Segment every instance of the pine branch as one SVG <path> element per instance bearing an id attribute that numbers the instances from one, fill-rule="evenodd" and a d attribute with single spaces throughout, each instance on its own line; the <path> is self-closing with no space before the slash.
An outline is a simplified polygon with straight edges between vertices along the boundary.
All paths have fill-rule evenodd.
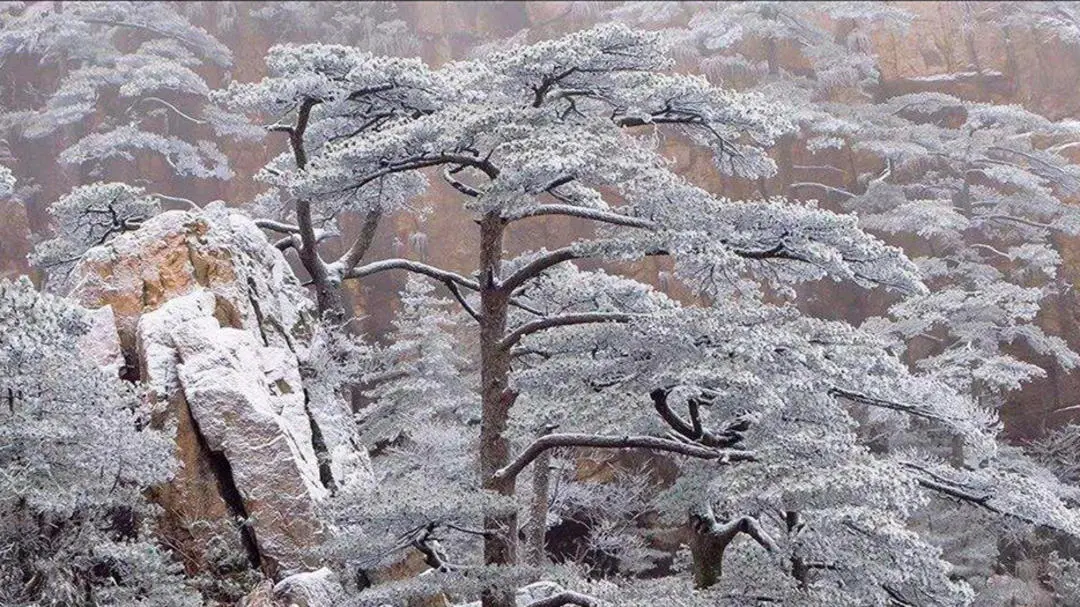
<path id="1" fill-rule="evenodd" d="M 651 230 L 656 230 L 661 227 L 654 222 L 644 219 L 602 210 L 576 206 L 568 204 L 543 204 L 531 208 L 506 218 L 507 223 L 527 218 L 551 215 L 557 215 L 581 218 L 616 225 Z"/>
<path id="2" fill-rule="evenodd" d="M 634 314 L 620 313 L 615 312 L 609 313 L 598 312 L 594 313 L 569 314 L 560 316 L 543 318 L 523 324 L 503 338 L 498 347 L 508 350 L 526 336 L 534 333 L 556 327 L 595 323 L 612 322 L 628 322 L 639 316 Z"/>
<path id="3" fill-rule="evenodd" d="M 620 449 L 632 448 L 674 453 L 707 460 L 716 460 L 724 464 L 755 460 L 753 453 L 748 451 L 715 449 L 692 443 L 686 443 L 650 436 L 611 436 L 563 433 L 548 435 L 537 439 L 506 466 L 495 472 L 492 478 L 502 481 L 514 478 L 544 451 L 554 448 L 571 447 Z"/>
<path id="4" fill-rule="evenodd" d="M 396 270 L 403 270 L 427 276 L 444 283 L 451 282 L 459 286 L 475 291 L 479 291 L 480 287 L 478 282 L 450 271 L 407 259 L 394 258 L 372 262 L 350 270 L 344 273 L 343 278 L 361 278 L 385 271 Z"/>

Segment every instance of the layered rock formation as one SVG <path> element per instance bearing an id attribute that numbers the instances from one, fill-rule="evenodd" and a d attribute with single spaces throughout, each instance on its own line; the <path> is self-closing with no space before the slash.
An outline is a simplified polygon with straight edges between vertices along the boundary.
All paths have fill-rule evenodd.
<path id="1" fill-rule="evenodd" d="M 77 269 L 77 283 L 71 295 L 94 311 L 95 331 L 82 348 L 103 365 L 122 365 L 119 373 L 146 386 L 154 409 L 154 423 L 176 431 L 176 456 L 181 465 L 173 481 L 155 490 L 153 498 L 163 509 L 160 530 L 163 541 L 182 557 L 189 573 L 258 568 L 275 580 L 313 565 L 308 555 L 326 534 L 314 512 L 318 503 L 339 485 L 371 478 L 365 451 L 355 442 L 348 404 L 330 389 L 305 385 L 300 366 L 310 352 L 315 324 L 314 307 L 282 256 L 250 220 L 219 205 L 200 213 L 170 211 L 147 221 L 144 226 L 88 253 Z"/>

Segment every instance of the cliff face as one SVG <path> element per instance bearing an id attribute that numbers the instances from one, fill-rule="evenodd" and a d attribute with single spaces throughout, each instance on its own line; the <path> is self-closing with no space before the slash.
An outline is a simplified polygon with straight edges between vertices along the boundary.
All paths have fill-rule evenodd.
<path id="1" fill-rule="evenodd" d="M 218 206 L 201 213 L 170 211 L 150 220 L 142 228 L 91 251 L 79 265 L 73 296 L 95 312 L 95 331 L 84 349 L 104 364 L 115 364 L 126 378 L 142 382 L 155 409 L 154 423 L 175 430 L 176 456 L 182 465 L 172 482 L 153 491 L 153 500 L 162 507 L 161 533 L 164 543 L 176 549 L 191 574 L 240 565 L 260 569 L 273 579 L 309 567 L 307 555 L 326 535 L 314 512 L 317 504 L 339 485 L 370 479 L 366 451 L 355 441 L 348 404 L 329 390 L 307 387 L 299 369 L 311 346 L 315 309 L 284 259 L 250 220 Z"/>
<path id="2" fill-rule="evenodd" d="M 881 96 L 931 90 L 977 100 L 1019 104 L 1054 119 L 1077 117 L 1080 107 L 1074 84 L 1080 77 L 1076 51 L 1058 40 L 1025 30 L 976 21 L 967 12 L 980 10 L 981 3 L 899 2 L 893 4 L 916 15 L 907 31 L 882 31 L 871 38 L 881 72 Z M 584 27 L 603 18 L 601 2 L 506 2 L 495 4 L 456 2 L 400 2 L 394 17 L 402 19 L 417 43 L 409 50 L 434 65 L 465 57 L 480 44 L 527 30 L 532 41 Z M 0 274 L 27 272 L 25 257 L 32 243 L 26 230 L 46 231 L 46 206 L 76 184 L 97 180 L 84 169 L 57 165 L 57 152 L 93 128 L 89 121 L 37 140 L 12 139 L 7 145 L 19 155 L 11 164 L 22 184 L 37 188 L 20 195 L 27 204 L 0 201 Z M 469 242 L 475 232 L 471 219 L 446 194 L 453 193 L 436 187 L 425 199 L 434 211 L 422 223 L 409 216 L 386 218 L 370 254 L 374 256 L 397 255 L 432 259 L 451 269 L 469 271 L 474 263 Z M 241 206 L 261 189 L 251 178 L 266 161 L 286 148 L 285 138 L 279 134 L 258 145 L 232 144 L 225 150 L 237 177 L 227 182 L 176 178 L 156 154 L 139 154 L 133 163 L 110 163 L 103 178 L 151 181 L 153 189 L 202 201 L 219 197 Z M 257 80 L 265 72 L 265 51 L 276 42 L 315 42 L 313 34 L 278 35 L 271 24 L 254 16 L 266 3 L 250 2 L 208 9 L 192 19 L 231 47 L 234 56 L 231 78 L 244 82 Z M 1040 428 L 1069 421 L 1050 412 L 1072 404 L 1071 395 L 1080 389 L 1080 373 L 1067 374 L 1048 364 L 1049 376 L 1014 394 L 1005 413 L 1010 431 L 1020 438 L 1038 434 Z M 0 75 L 0 103 L 14 108 L 33 101 L 21 97 L 23 91 L 53 90 L 64 72 L 58 65 L 40 65 L 36 58 L 13 57 Z M 354 288 L 368 333 L 381 336 L 391 324 L 395 293 L 403 286 L 401 276 L 374 276 Z M 707 158 L 691 156 L 684 147 L 672 145 L 669 153 L 684 173 L 715 192 L 734 197 L 758 195 L 758 185 L 715 178 Z M 1040 320 L 1045 328 L 1080 347 L 1076 295 L 1069 292 L 1045 307 Z M 886 302 L 873 293 L 869 305 L 863 295 L 849 289 L 819 295 L 817 307 L 855 319 L 879 311 Z M 537 220 L 511 234 L 508 245 L 518 250 L 530 249 L 553 233 L 571 239 L 582 223 Z M 668 268 L 660 260 L 642 263 L 638 277 L 663 286 Z M 792 164 L 814 164 L 797 142 L 785 142 Z M 1067 281 L 1076 281 L 1074 260 L 1080 247 L 1075 241 L 1065 248 Z M 104 98 L 94 121 L 121 115 L 126 106 L 111 107 Z M 799 60 L 791 49 L 779 49 L 785 69 L 800 70 Z M 791 183 L 790 174 L 768 182 L 768 193 L 783 193 Z M 121 320 L 126 353 L 133 354 L 134 326 Z M 346 235 L 359 229 L 354 217 L 341 221 Z M 456 238 L 411 238 L 416 233 L 463 235 Z M 197 128 L 183 120 L 169 124 L 174 131 Z M 210 83 L 220 83 L 225 74 L 205 70 Z M 876 171 L 875 167 L 856 159 L 857 172 Z M 159 297 L 151 283 L 146 297 Z M 344 41 L 363 45 L 363 39 Z M 687 3 L 687 19 L 694 7 Z"/>

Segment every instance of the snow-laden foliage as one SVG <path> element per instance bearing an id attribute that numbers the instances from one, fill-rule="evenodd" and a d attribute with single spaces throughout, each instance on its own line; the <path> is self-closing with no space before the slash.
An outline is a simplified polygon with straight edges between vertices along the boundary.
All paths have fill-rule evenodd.
<path id="1" fill-rule="evenodd" d="M 1063 200 L 1078 192 L 1080 170 L 1061 154 L 1077 137 L 1075 124 L 1053 122 L 1015 106 L 968 102 L 940 93 L 920 93 L 883 99 L 879 66 L 868 36 L 877 30 L 904 28 L 914 17 L 900 8 L 869 2 L 801 3 L 749 2 L 719 3 L 694 13 L 685 26 L 668 30 L 688 60 L 695 61 L 704 73 L 786 103 L 808 150 L 824 160 L 780 167 L 790 182 L 782 184 L 791 194 L 834 201 L 858 215 L 862 228 L 905 244 L 934 293 L 896 306 L 889 321 L 874 320 L 870 328 L 892 333 L 899 344 L 916 346 L 920 367 L 964 390 L 975 389 L 982 398 L 995 398 L 1046 372 L 1005 348 L 1018 344 L 1071 370 L 1080 360 L 1060 338 L 1047 334 L 1034 323 L 1042 299 L 1063 287 L 1059 279 L 1060 251 L 1053 235 L 1076 235 L 1080 214 Z M 1058 3 L 996 3 L 972 8 L 974 20 L 995 20 L 1060 33 L 1076 25 L 1070 8 Z M 617 18 L 639 23 L 672 24 L 682 18 L 678 8 L 627 4 L 613 11 Z M 849 182 L 833 185 L 832 176 L 858 170 L 833 150 L 876 157 L 884 170 L 847 176 Z M 763 65 L 753 65 L 747 57 L 766 57 Z M 794 49 L 802 62 L 790 58 Z"/>
<path id="2" fill-rule="evenodd" d="M 170 2 L 122 2 L 30 3 L 0 14 L 0 59 L 8 60 L 29 56 L 46 66 L 58 66 L 62 74 L 53 90 L 44 91 L 44 103 L 31 94 L 0 113 L 0 124 L 29 139 L 51 136 L 70 125 L 88 125 L 90 131 L 61 154 L 61 162 L 76 164 L 97 163 L 114 156 L 131 160 L 137 153 L 148 151 L 163 155 L 177 175 L 201 178 L 228 179 L 232 174 L 222 153 L 208 140 L 187 141 L 176 132 L 206 124 L 207 118 L 199 113 L 211 88 L 204 79 L 204 68 L 225 69 L 231 65 L 231 52 L 208 32 L 190 23 Z M 226 117 L 217 114 L 211 117 L 224 121 Z"/>
<path id="3" fill-rule="evenodd" d="M 979 21 L 990 21 L 1032 30 L 1039 34 L 1041 41 L 1057 40 L 1067 45 L 1074 47 L 1080 43 L 1080 10 L 1075 3 L 1056 1 L 1041 1 L 1023 2 L 1009 1 L 1005 2 L 988 3 L 983 6 L 979 6 L 975 16 Z"/>
<path id="4" fill-rule="evenodd" d="M 152 514 L 140 494 L 148 487 L 166 481 L 172 474 L 171 442 L 162 433 L 145 428 L 149 418 L 133 387 L 95 367 L 75 346 L 87 328 L 81 310 L 67 302 L 36 293 L 28 280 L 0 282 L 0 423 L 0 563 L 0 600 L 7 605 L 199 605 L 198 596 L 185 588 L 178 566 L 147 537 Z"/>
<path id="5" fill-rule="evenodd" d="M 785 285 L 825 274 L 917 290 L 913 269 L 892 249 L 864 237 L 851 220 L 808 207 L 787 206 L 780 203 L 738 204 L 716 199 L 672 173 L 656 145 L 663 133 L 672 133 L 713 152 L 720 171 L 751 177 L 771 174 L 775 167 L 761 149 L 792 128 L 779 107 L 759 96 L 738 94 L 713 87 L 700 77 L 663 73 L 670 64 L 661 36 L 611 25 L 433 70 L 418 61 L 381 57 L 347 47 L 316 45 L 274 47 L 267 58 L 269 77 L 255 84 L 234 84 L 215 97 L 232 111 L 273 115 L 295 113 L 295 118 L 269 127 L 288 134 L 292 149 L 266 166 L 261 177 L 281 190 L 278 207 L 295 216 L 302 260 L 322 292 L 355 273 L 373 232 L 366 229 L 337 261 L 323 264 L 310 250 L 318 246 L 317 228 L 346 209 L 365 213 L 372 226 L 380 214 L 404 208 L 426 185 L 421 169 L 437 168 L 448 183 L 467 197 L 466 207 L 479 214 L 497 213 L 506 222 L 553 214 L 577 216 L 638 231 L 632 237 L 616 236 L 604 250 L 587 254 L 631 259 L 645 252 L 685 254 L 684 274 L 718 291 L 746 270 L 766 273 Z M 602 188 L 615 189 L 624 201 L 616 206 L 600 193 Z"/>
<path id="6" fill-rule="evenodd" d="M 1058 270 L 1062 260 L 1054 236 L 1080 234 L 1080 211 L 1063 200 L 1080 190 L 1080 171 L 1047 142 L 1075 140 L 1075 127 L 1052 122 L 1019 108 L 964 102 L 942 94 L 917 94 L 892 98 L 885 103 L 860 107 L 849 113 L 856 115 L 856 130 L 837 129 L 828 134 L 850 141 L 853 149 L 871 152 L 887 161 L 886 171 L 869 182 L 864 193 L 849 197 L 844 204 L 859 214 L 865 228 L 920 241 L 912 249 L 928 255 L 917 260 L 933 293 L 893 307 L 891 321 L 875 321 L 875 328 L 890 331 L 906 343 L 922 339 L 934 346 L 919 362 L 919 366 L 959 387 L 988 397 L 1046 373 L 1003 348 L 1017 342 L 1071 370 L 1080 360 L 1059 337 L 1047 334 L 1034 322 L 1042 301 L 1048 295 L 1063 289 Z M 947 125 L 943 116 L 955 116 L 956 126 Z"/>
<path id="7" fill-rule="evenodd" d="M 1074 424 L 1069 424 L 1053 430 L 1046 435 L 1028 445 L 1028 450 L 1034 458 L 1044 464 L 1058 476 L 1061 480 L 1075 485 L 1080 483 L 1080 425 Z"/>
<path id="8" fill-rule="evenodd" d="M 370 389 L 364 394 L 372 403 L 358 414 L 362 441 L 372 449 L 375 484 L 346 488 L 330 505 L 331 520 L 342 529 L 330 553 L 351 566 L 372 572 L 402 560 L 409 550 L 419 550 L 430 567 L 445 571 L 469 561 L 478 565 L 476 545 L 468 552 L 455 545 L 455 554 L 445 554 L 437 538 L 447 533 L 467 538 L 472 530 L 481 528 L 482 513 L 494 503 L 482 498 L 471 455 L 476 449 L 477 394 L 467 380 L 467 362 L 454 338 L 457 322 L 451 301 L 434 296 L 434 287 L 422 278 L 410 277 L 401 295 L 402 309 L 395 322 L 389 345 L 377 353 L 375 367 L 363 377 Z"/>
<path id="9" fill-rule="evenodd" d="M 53 218 L 56 237 L 38 244 L 31 258 L 33 264 L 47 271 L 56 283 L 49 285 L 55 288 L 66 286 L 66 279 L 70 271 L 88 249 L 105 244 L 121 233 L 137 229 L 143 221 L 158 213 L 160 209 L 159 202 L 140 188 L 117 182 L 107 183 L 100 182 L 78 187 L 51 205 L 49 211 Z"/>
<path id="10" fill-rule="evenodd" d="M 399 18 L 399 12 L 395 2 L 376 1 L 360 3 L 335 1 L 292 1 L 264 3 L 251 13 L 278 40 L 318 40 L 325 43 L 338 44 L 351 44 L 376 53 L 402 56 L 417 52 L 420 42 L 408 31 L 407 24 Z"/>
<path id="11" fill-rule="evenodd" d="M 911 22 L 913 16 L 903 9 L 879 2 L 715 2 L 691 12 L 688 21 L 681 2 L 626 2 L 613 11 L 613 17 L 626 22 L 654 26 L 680 24 L 666 30 L 676 46 L 679 57 L 696 62 L 703 73 L 720 81 L 732 81 L 765 89 L 780 76 L 791 78 L 821 96 L 835 94 L 838 89 L 860 89 L 876 81 L 880 74 L 871 47 L 870 35 L 881 29 L 901 29 Z M 796 68 L 782 64 L 780 54 L 789 49 L 795 49 L 808 65 Z M 839 33 L 833 31 L 832 24 L 843 25 Z"/>

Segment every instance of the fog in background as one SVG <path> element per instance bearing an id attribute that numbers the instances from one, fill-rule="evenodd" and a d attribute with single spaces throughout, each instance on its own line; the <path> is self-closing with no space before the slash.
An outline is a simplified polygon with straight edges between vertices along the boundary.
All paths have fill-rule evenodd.
<path id="1" fill-rule="evenodd" d="M 618 3 L 552 2 L 408 2 L 353 5 L 355 26 L 332 28 L 334 39 L 326 39 L 331 24 L 340 25 L 341 15 L 315 11 L 276 11 L 274 2 L 186 2 L 179 9 L 231 49 L 233 65 L 225 70 L 203 65 L 200 72 L 211 86 L 258 80 L 264 74 L 266 49 L 281 43 L 332 42 L 360 46 L 379 53 L 418 57 L 435 66 L 517 41 L 538 41 L 605 21 Z M 875 94 L 881 98 L 909 92 L 938 91 L 966 99 L 1019 105 L 1055 120 L 1080 118 L 1079 58 L 1076 49 L 1056 40 L 972 18 L 981 3 L 889 2 L 918 16 L 905 32 L 878 32 L 869 41 L 878 57 L 879 81 Z M 6 275 L 30 273 L 40 280 L 25 258 L 36 240 L 51 235 L 47 206 L 75 186 L 101 180 L 126 181 L 143 185 L 150 191 L 203 204 L 219 199 L 239 208 L 249 204 L 262 188 L 252 178 L 267 160 L 286 149 L 285 137 L 271 135 L 258 144 L 222 144 L 235 176 L 228 180 L 177 178 L 158 156 L 148 154 L 133 161 L 74 166 L 57 163 L 57 153 L 102 123 L 123 120 L 131 100 L 101 98 L 93 122 L 70 125 L 46 137 L 29 139 L 10 132 L 0 148 L 0 162 L 13 170 L 20 186 L 13 199 L 0 202 L 0 272 Z M 468 243 L 477 234 L 469 215 L 439 194 L 446 185 L 436 181 L 423 202 L 432 208 L 426 216 L 399 214 L 381 224 L 372 258 L 390 254 L 442 260 L 440 265 L 466 270 L 474 266 Z M 1064 409 L 1080 404 L 1080 373 L 1065 374 L 1054 364 L 1030 353 L 1027 357 L 1048 370 L 1048 375 L 1011 394 L 1003 415 L 1014 439 L 1038 436 L 1046 428 L 1080 417 Z M 839 207 L 818 191 L 790 190 L 799 176 L 783 170 L 765 182 L 720 181 L 710 169 L 707 155 L 672 143 L 669 150 L 680 171 L 712 191 L 734 198 L 787 193 L 792 198 L 819 198 L 824 206 Z M 9 57 L 0 70 L 0 105 L 7 110 L 36 107 L 57 85 L 63 69 L 33 57 Z M 863 292 L 840 285 L 801 302 L 812 313 L 855 321 L 881 313 L 890 302 L 888 294 Z M 389 326 L 405 276 L 383 273 L 364 281 L 355 300 L 369 332 L 381 336 Z M 1040 316 L 1042 327 L 1080 349 L 1075 289 L 1049 299 Z M 539 235 L 555 235 L 568 243 L 589 227 L 563 220 L 544 220 L 512 233 L 510 247 L 525 251 Z M 744 49 L 762 61 L 795 73 L 804 68 L 797 52 L 782 45 Z M 665 279 L 668 268 L 659 260 L 633 268 L 637 275 L 681 298 L 689 295 Z M 851 158 L 829 164 L 846 163 L 851 169 L 832 184 L 837 186 L 882 168 L 863 158 Z M 786 166 L 815 163 L 800 141 L 785 141 L 775 152 L 789 155 Z M 1063 241 L 1065 282 L 1077 282 L 1079 243 Z M 199 137 L 204 126 L 162 115 L 168 130 Z M 697 13 L 696 3 L 685 3 L 667 23 L 686 23 Z M 718 70 L 705 76 L 737 89 L 747 82 Z M 688 72 L 701 71 L 698 63 L 686 60 L 678 68 Z M 343 219 L 346 234 L 357 230 L 356 218 Z M 830 24 L 839 34 L 845 23 Z"/>

